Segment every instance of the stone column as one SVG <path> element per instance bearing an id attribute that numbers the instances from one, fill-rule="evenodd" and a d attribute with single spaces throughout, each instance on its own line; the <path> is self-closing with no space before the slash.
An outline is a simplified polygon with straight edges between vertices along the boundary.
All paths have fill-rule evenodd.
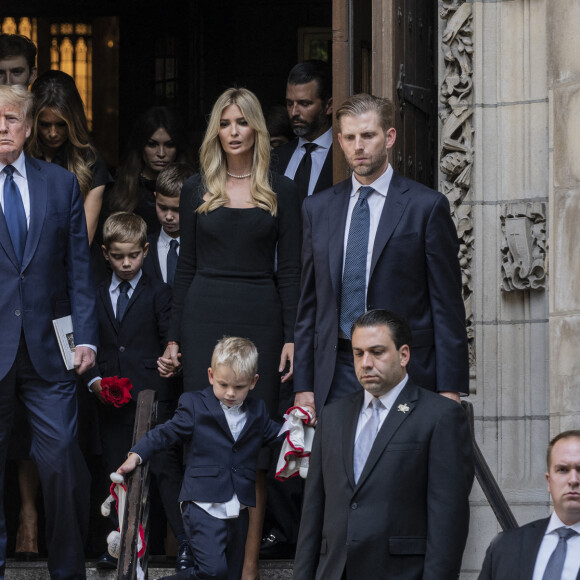
<path id="1" fill-rule="evenodd" d="M 580 236 L 578 231 L 580 227 L 580 57 L 580 1 L 552 0 L 547 14 L 548 38 L 548 77 L 550 112 L 550 147 L 549 151 L 550 169 L 550 253 L 551 257 L 550 280 L 550 432 L 552 436 L 566 429 L 580 429 Z"/>
<path id="2" fill-rule="evenodd" d="M 482 0 L 469 3 L 471 21 L 462 25 L 462 42 L 454 44 L 453 15 L 468 10 L 460 0 L 440 0 L 442 56 L 440 63 L 442 137 L 448 141 L 441 141 L 441 190 L 457 196 L 456 180 L 449 187 L 449 160 L 459 134 L 465 155 L 472 156 L 470 180 L 458 183 L 464 190 L 454 210 L 458 226 L 462 223 L 464 276 L 471 314 L 472 350 L 472 397 L 476 418 L 476 438 L 520 525 L 546 515 L 550 509 L 544 476 L 546 443 L 549 435 L 549 337 L 546 244 L 549 186 L 549 107 L 547 73 L 547 15 L 554 3 L 548 0 Z M 500 529 L 477 482 L 471 497 L 471 529 L 463 564 L 462 580 L 476 580 L 488 543 Z M 447 128 L 449 115 L 455 115 L 463 124 L 452 135 Z M 473 87 L 470 99 L 460 89 L 468 84 L 465 74 L 470 74 Z M 463 99 L 472 113 L 459 110 L 457 98 Z M 576 303 L 576 322 L 580 327 L 580 291 Z M 570 34 L 578 19 L 568 17 Z M 580 367 L 580 356 L 568 358 Z M 467 27 L 471 28 L 473 41 L 470 47 Z M 456 75 L 448 63 L 456 59 Z M 459 86 L 450 94 L 449 86 Z M 464 55 L 471 56 L 469 67 Z"/>

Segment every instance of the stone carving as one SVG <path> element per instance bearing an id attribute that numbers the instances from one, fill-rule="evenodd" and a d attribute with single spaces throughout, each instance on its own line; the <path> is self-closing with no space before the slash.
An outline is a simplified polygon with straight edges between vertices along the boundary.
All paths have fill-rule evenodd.
<path id="1" fill-rule="evenodd" d="M 521 202 L 504 205 L 502 213 L 500 217 L 503 235 L 501 247 L 502 257 L 502 278 L 501 289 L 507 292 L 519 290 L 542 289 L 546 288 L 546 225 L 545 202 Z"/>
<path id="2" fill-rule="evenodd" d="M 473 51 L 472 4 L 463 0 L 442 0 L 440 7 L 440 18 L 446 21 L 442 37 L 442 43 L 445 65 L 440 91 L 440 101 L 442 105 L 439 114 L 442 124 L 441 133 L 440 170 L 443 176 L 440 186 L 450 203 L 452 218 L 457 228 L 460 245 L 459 259 L 462 270 L 463 295 L 466 312 L 471 376 L 475 377 L 475 342 L 472 303 L 473 289 L 471 267 L 474 243 L 471 207 L 467 202 L 471 200 L 471 177 L 473 165 L 473 130 L 471 117 L 473 112 L 473 95 L 472 60 Z"/>

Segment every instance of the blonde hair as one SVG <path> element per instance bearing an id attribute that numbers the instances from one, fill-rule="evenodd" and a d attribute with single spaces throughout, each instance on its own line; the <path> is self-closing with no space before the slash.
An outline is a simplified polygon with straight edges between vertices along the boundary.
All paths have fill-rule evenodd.
<path id="1" fill-rule="evenodd" d="M 97 152 L 91 141 L 83 103 L 73 78 L 69 75 L 59 70 L 51 70 L 42 74 L 32 85 L 31 92 L 35 98 L 35 111 L 31 134 L 27 147 L 28 153 L 34 157 L 42 157 L 43 151 L 38 129 L 39 117 L 43 111 L 48 110 L 52 112 L 66 123 L 68 133 L 68 137 L 62 148 L 65 166 L 70 171 L 77 177 L 82 194 L 85 198 L 92 188 L 93 180 L 92 169 L 98 158 Z"/>
<path id="2" fill-rule="evenodd" d="M 255 131 L 252 171 L 250 190 L 254 204 L 275 216 L 277 212 L 277 198 L 271 187 L 269 170 L 270 158 L 269 136 L 261 106 L 256 96 L 249 90 L 242 88 L 229 88 L 217 100 L 212 110 L 203 142 L 200 149 L 200 161 L 205 192 L 209 193 L 210 199 L 201 204 L 197 210 L 200 213 L 207 213 L 225 205 L 229 200 L 226 189 L 227 169 L 226 156 L 219 139 L 220 120 L 223 112 L 229 105 L 237 105 L 248 124 Z"/>
<path id="3" fill-rule="evenodd" d="M 135 214 L 127 212 L 116 212 L 108 217 L 105 222 L 103 228 L 103 244 L 108 251 L 111 244 L 116 242 L 121 243 L 137 243 L 143 248 L 147 242 L 147 225 L 143 218 Z"/>
<path id="4" fill-rule="evenodd" d="M 211 362 L 211 367 L 213 371 L 220 365 L 225 365 L 231 367 L 237 379 L 244 378 L 253 379 L 258 370 L 258 353 L 257 349 L 252 341 L 246 338 L 224 336 L 216 345 L 213 351 Z"/>
<path id="5" fill-rule="evenodd" d="M 0 104 L 17 107 L 21 110 L 24 122 L 31 123 L 34 98 L 26 88 L 18 85 L 0 85 Z"/>

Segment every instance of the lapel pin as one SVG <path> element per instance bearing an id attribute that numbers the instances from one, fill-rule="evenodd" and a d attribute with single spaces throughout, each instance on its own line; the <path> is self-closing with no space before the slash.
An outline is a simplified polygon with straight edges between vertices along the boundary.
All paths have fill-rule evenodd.
<path id="1" fill-rule="evenodd" d="M 398 411 L 404 413 L 408 412 L 410 409 L 410 407 L 406 403 L 404 404 L 399 404 L 398 407 Z"/>

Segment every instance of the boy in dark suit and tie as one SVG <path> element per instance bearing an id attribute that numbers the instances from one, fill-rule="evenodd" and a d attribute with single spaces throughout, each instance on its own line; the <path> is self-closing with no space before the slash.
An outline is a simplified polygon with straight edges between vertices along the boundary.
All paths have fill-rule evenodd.
<path id="1" fill-rule="evenodd" d="M 127 459 L 117 471 L 124 476 L 129 473 L 139 464 L 152 458 L 154 454 L 179 442 L 190 442 L 180 497 L 184 522 L 194 556 L 194 567 L 170 578 L 194 580 L 200 578 L 233 579 L 241 576 L 248 522 L 248 506 L 255 506 L 255 473 L 258 455 L 262 446 L 276 440 L 280 426 L 270 419 L 264 403 L 261 399 L 247 396 L 258 380 L 258 353 L 253 343 L 247 339 L 235 337 L 225 337 L 215 346 L 208 374 L 211 386 L 202 391 L 184 393 L 180 399 L 178 409 L 171 420 L 151 431 L 132 448 Z"/>
<path id="2" fill-rule="evenodd" d="M 182 187 L 185 181 L 195 173 L 194 169 L 187 163 L 178 162 L 167 165 L 157 176 L 155 196 L 156 200 L 156 211 L 161 227 L 160 231 L 148 236 L 149 251 L 143 263 L 143 271 L 151 277 L 173 286 L 173 282 L 179 253 L 180 234 L 179 211 L 180 196 Z"/>
<path id="3" fill-rule="evenodd" d="M 141 217 L 130 213 L 119 212 L 109 216 L 103 227 L 103 252 L 112 269 L 112 276 L 97 288 L 97 308 L 100 346 L 95 367 L 83 375 L 89 387 L 102 402 L 101 377 L 117 376 L 128 378 L 133 386 L 131 393 L 132 399 L 125 407 L 117 408 L 110 405 L 99 405 L 100 431 L 104 462 L 107 473 L 114 471 L 124 458 L 124 450 L 131 445 L 137 397 L 142 389 L 155 389 L 158 400 L 158 420 L 162 422 L 170 418 L 172 393 L 169 380 L 161 377 L 157 371 L 157 358 L 162 352 L 167 336 L 172 291 L 168 285 L 148 276 L 142 270 L 143 261 L 148 251 L 146 223 Z M 178 459 L 163 453 L 152 466 L 167 518 L 180 544 L 187 546 L 177 500 L 182 474 Z M 180 549 L 177 565 L 181 570 L 191 565 L 191 555 L 188 550 Z M 116 568 L 116 560 L 105 553 L 96 564 L 102 568 Z"/>

